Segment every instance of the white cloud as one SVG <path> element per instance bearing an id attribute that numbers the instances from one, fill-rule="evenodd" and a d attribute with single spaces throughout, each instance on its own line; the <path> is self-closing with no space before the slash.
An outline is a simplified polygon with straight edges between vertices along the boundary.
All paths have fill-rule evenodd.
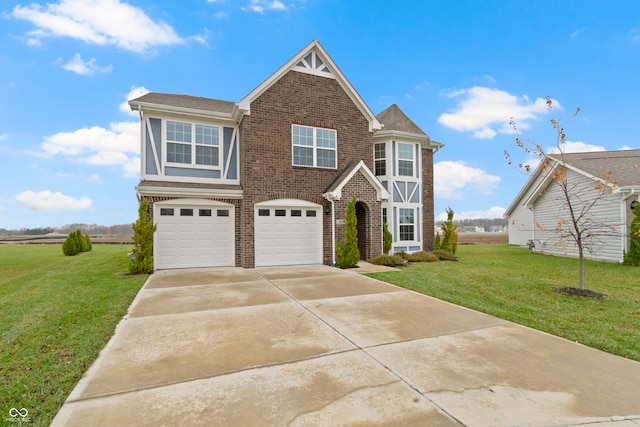
<path id="1" fill-rule="evenodd" d="M 444 161 L 434 164 L 434 192 L 436 196 L 449 199 L 457 199 L 463 197 L 465 192 L 483 195 L 490 195 L 495 191 L 500 181 L 500 177 L 489 174 L 484 170 L 468 166 L 462 161 Z"/>
<path id="2" fill-rule="evenodd" d="M 525 95 L 518 97 L 502 90 L 478 86 L 467 89 L 450 91 L 444 95 L 453 98 L 463 97 L 453 112 L 441 114 L 437 121 L 441 124 L 458 131 L 471 131 L 474 138 L 485 139 L 492 139 L 498 133 L 512 133 L 509 123 L 511 117 L 515 120 L 519 129 L 527 129 L 531 127 L 530 121 L 539 119 L 539 117 L 547 112 L 548 108 L 544 98 L 538 98 L 533 102 Z M 553 99 L 554 109 L 561 109 L 559 102 Z"/>
<path id="3" fill-rule="evenodd" d="M 278 0 L 251 0 L 250 4 L 245 7 L 240 8 L 245 11 L 252 11 L 258 13 L 263 13 L 268 10 L 288 11 L 288 8 L 285 4 Z"/>
<path id="4" fill-rule="evenodd" d="M 454 212 L 454 220 L 479 219 L 487 219 L 502 218 L 506 210 L 504 207 L 492 207 L 486 210 L 469 211 L 459 212 Z M 436 221 L 447 221 L 447 213 L 443 212 L 436 217 Z"/>
<path id="5" fill-rule="evenodd" d="M 562 152 L 567 153 L 587 152 L 606 151 L 605 147 L 589 144 L 579 141 L 566 141 L 562 148 Z M 547 148 L 547 154 L 558 153 L 560 152 L 557 146 Z"/>
<path id="6" fill-rule="evenodd" d="M 17 195 L 16 199 L 23 204 L 26 208 L 34 210 L 85 210 L 90 208 L 93 202 L 90 198 L 84 197 L 78 199 L 70 196 L 65 195 L 59 192 L 54 193 L 48 190 L 38 192 L 30 191 L 25 191 Z"/>
<path id="7" fill-rule="evenodd" d="M 16 6 L 11 13 L 13 17 L 31 22 L 38 28 L 28 33 L 28 45 L 41 45 L 42 39 L 49 37 L 68 37 L 81 40 L 87 43 L 101 45 L 114 45 L 120 48 L 140 53 L 144 52 L 155 46 L 171 45 L 184 43 L 171 26 L 161 21 L 155 22 L 141 9 L 116 0 L 62 0 L 58 3 L 49 3 L 45 6 L 32 3 L 27 6 Z"/>
<path id="8" fill-rule="evenodd" d="M 48 156 L 59 155 L 66 156 L 80 162 L 96 165 L 107 166 L 120 166 L 126 176 L 136 176 L 139 172 L 139 124 L 135 122 L 119 122 L 110 124 L 110 129 L 95 126 L 88 128 L 84 128 L 71 132 L 62 132 L 46 137 L 41 145 L 42 155 Z"/>
<path id="9" fill-rule="evenodd" d="M 142 96 L 150 92 L 144 87 L 140 87 L 132 86 L 126 96 L 124 101 L 120 104 L 119 109 L 120 111 L 125 113 L 133 117 L 138 117 L 138 111 L 132 111 L 128 103 L 128 101 Z"/>
<path id="10" fill-rule="evenodd" d="M 113 67 L 112 65 L 101 67 L 96 64 L 96 59 L 94 58 L 88 61 L 83 61 L 81 55 L 77 52 L 72 59 L 67 63 L 63 65 L 63 68 L 81 75 L 91 75 L 97 73 L 106 73 L 111 71 Z"/>
<path id="11" fill-rule="evenodd" d="M 8 138 L 8 134 L 6 133 L 2 134 L 0 134 L 0 141 L 6 140 Z"/>

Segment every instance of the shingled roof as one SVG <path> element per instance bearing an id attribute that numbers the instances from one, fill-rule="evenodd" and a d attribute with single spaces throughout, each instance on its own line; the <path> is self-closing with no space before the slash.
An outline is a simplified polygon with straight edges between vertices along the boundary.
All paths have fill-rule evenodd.
<path id="1" fill-rule="evenodd" d="M 640 150 L 618 150 L 616 151 L 606 151 L 575 153 L 565 153 L 563 157 L 566 164 L 574 167 L 603 180 L 617 180 L 620 186 L 633 186 L 640 185 Z M 608 172 L 612 172 L 612 177 L 608 179 Z"/>
<path id="2" fill-rule="evenodd" d="M 395 104 L 394 104 L 389 107 L 377 115 L 379 122 L 384 125 L 383 130 L 386 131 L 398 131 L 412 133 L 414 134 L 427 135 Z"/>
<path id="3" fill-rule="evenodd" d="M 228 114 L 232 114 L 234 109 L 235 103 L 233 102 L 215 99 L 185 95 L 170 94 L 154 92 L 150 92 L 140 97 L 132 100 L 129 103 L 136 104 L 153 104 L 163 106 L 168 106 L 189 109 L 207 111 Z"/>

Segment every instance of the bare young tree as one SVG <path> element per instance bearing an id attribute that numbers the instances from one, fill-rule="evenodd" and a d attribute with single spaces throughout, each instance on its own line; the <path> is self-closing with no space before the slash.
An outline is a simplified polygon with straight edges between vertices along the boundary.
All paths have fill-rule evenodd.
<path id="1" fill-rule="evenodd" d="M 566 137 L 565 130 L 558 119 L 552 117 L 550 121 L 555 133 L 555 150 L 549 153 L 539 144 L 532 141 L 523 140 L 520 136 L 514 118 L 509 121 L 516 135 L 516 145 L 526 153 L 535 156 L 540 162 L 537 168 L 541 168 L 541 172 L 545 178 L 542 192 L 546 192 L 553 186 L 560 192 L 557 216 L 557 222 L 553 231 L 556 237 L 555 244 L 566 254 L 568 248 L 575 247 L 579 258 L 579 289 L 584 291 L 584 260 L 585 252 L 593 253 L 598 251 L 602 243 L 601 238 L 615 233 L 616 227 L 597 217 L 593 211 L 598 204 L 606 203 L 606 198 L 620 185 L 612 177 L 613 173 L 609 170 L 605 177 L 595 179 L 595 183 L 592 189 L 572 180 L 570 170 L 565 162 L 566 148 Z M 529 175 L 535 173 L 530 164 L 519 163 L 518 167 Z M 553 110 L 553 101 L 547 96 L 546 101 L 549 112 Z M 509 164 L 513 164 L 509 151 L 505 149 L 504 154 Z M 542 230 L 543 226 L 536 221 L 535 226 Z M 577 116 L 580 111 L 578 107 L 572 117 Z"/>

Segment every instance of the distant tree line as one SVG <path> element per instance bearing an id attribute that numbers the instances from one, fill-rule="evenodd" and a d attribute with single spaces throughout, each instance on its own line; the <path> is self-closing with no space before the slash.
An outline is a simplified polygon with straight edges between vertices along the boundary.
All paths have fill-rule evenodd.
<path id="1" fill-rule="evenodd" d="M 9 230 L 11 229 L 0 228 L 0 235 L 9 236 L 13 236 L 26 235 L 30 236 L 45 235 L 53 233 L 68 234 L 78 229 L 82 234 L 97 235 L 131 235 L 133 232 L 131 223 L 108 226 L 93 224 L 69 224 L 58 228 L 50 227 L 28 228 L 17 229 Z"/>
<path id="2" fill-rule="evenodd" d="M 492 226 L 502 226 L 506 227 L 509 221 L 505 218 L 500 218 L 488 219 L 474 219 L 454 220 L 452 223 L 459 227 L 471 226 L 478 227 L 483 227 L 488 230 Z M 437 224 L 441 224 L 446 221 L 438 221 Z"/>

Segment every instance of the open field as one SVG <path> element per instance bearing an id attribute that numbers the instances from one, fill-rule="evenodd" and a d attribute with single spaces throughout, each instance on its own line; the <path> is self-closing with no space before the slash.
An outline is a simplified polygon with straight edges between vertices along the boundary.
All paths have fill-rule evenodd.
<path id="1" fill-rule="evenodd" d="M 640 282 L 638 278 L 639 268 L 614 263 L 585 261 L 586 288 L 607 295 L 604 300 L 560 295 L 553 289 L 578 286 L 578 259 L 531 253 L 526 249 L 508 245 L 470 245 L 458 247 L 459 262 L 414 263 L 396 272 L 371 274 L 376 278 L 444 300 L 534 328 L 618 355 L 640 361 Z"/>
<path id="2" fill-rule="evenodd" d="M 460 245 L 469 244 L 507 244 L 509 240 L 508 232 L 473 232 L 469 233 L 458 233 L 458 242 Z"/>
<path id="3" fill-rule="evenodd" d="M 116 325 L 125 314 L 128 307 L 146 279 L 147 275 L 129 276 L 127 252 L 131 250 L 131 246 L 93 244 L 93 251 L 66 258 L 62 253 L 61 245 L 31 245 L 9 244 L 0 246 L 0 303 L 2 307 L 0 314 L 0 407 L 4 409 L 0 421 L 4 422 L 9 408 L 26 408 L 34 426 L 48 426 L 67 396 L 113 334 Z"/>

